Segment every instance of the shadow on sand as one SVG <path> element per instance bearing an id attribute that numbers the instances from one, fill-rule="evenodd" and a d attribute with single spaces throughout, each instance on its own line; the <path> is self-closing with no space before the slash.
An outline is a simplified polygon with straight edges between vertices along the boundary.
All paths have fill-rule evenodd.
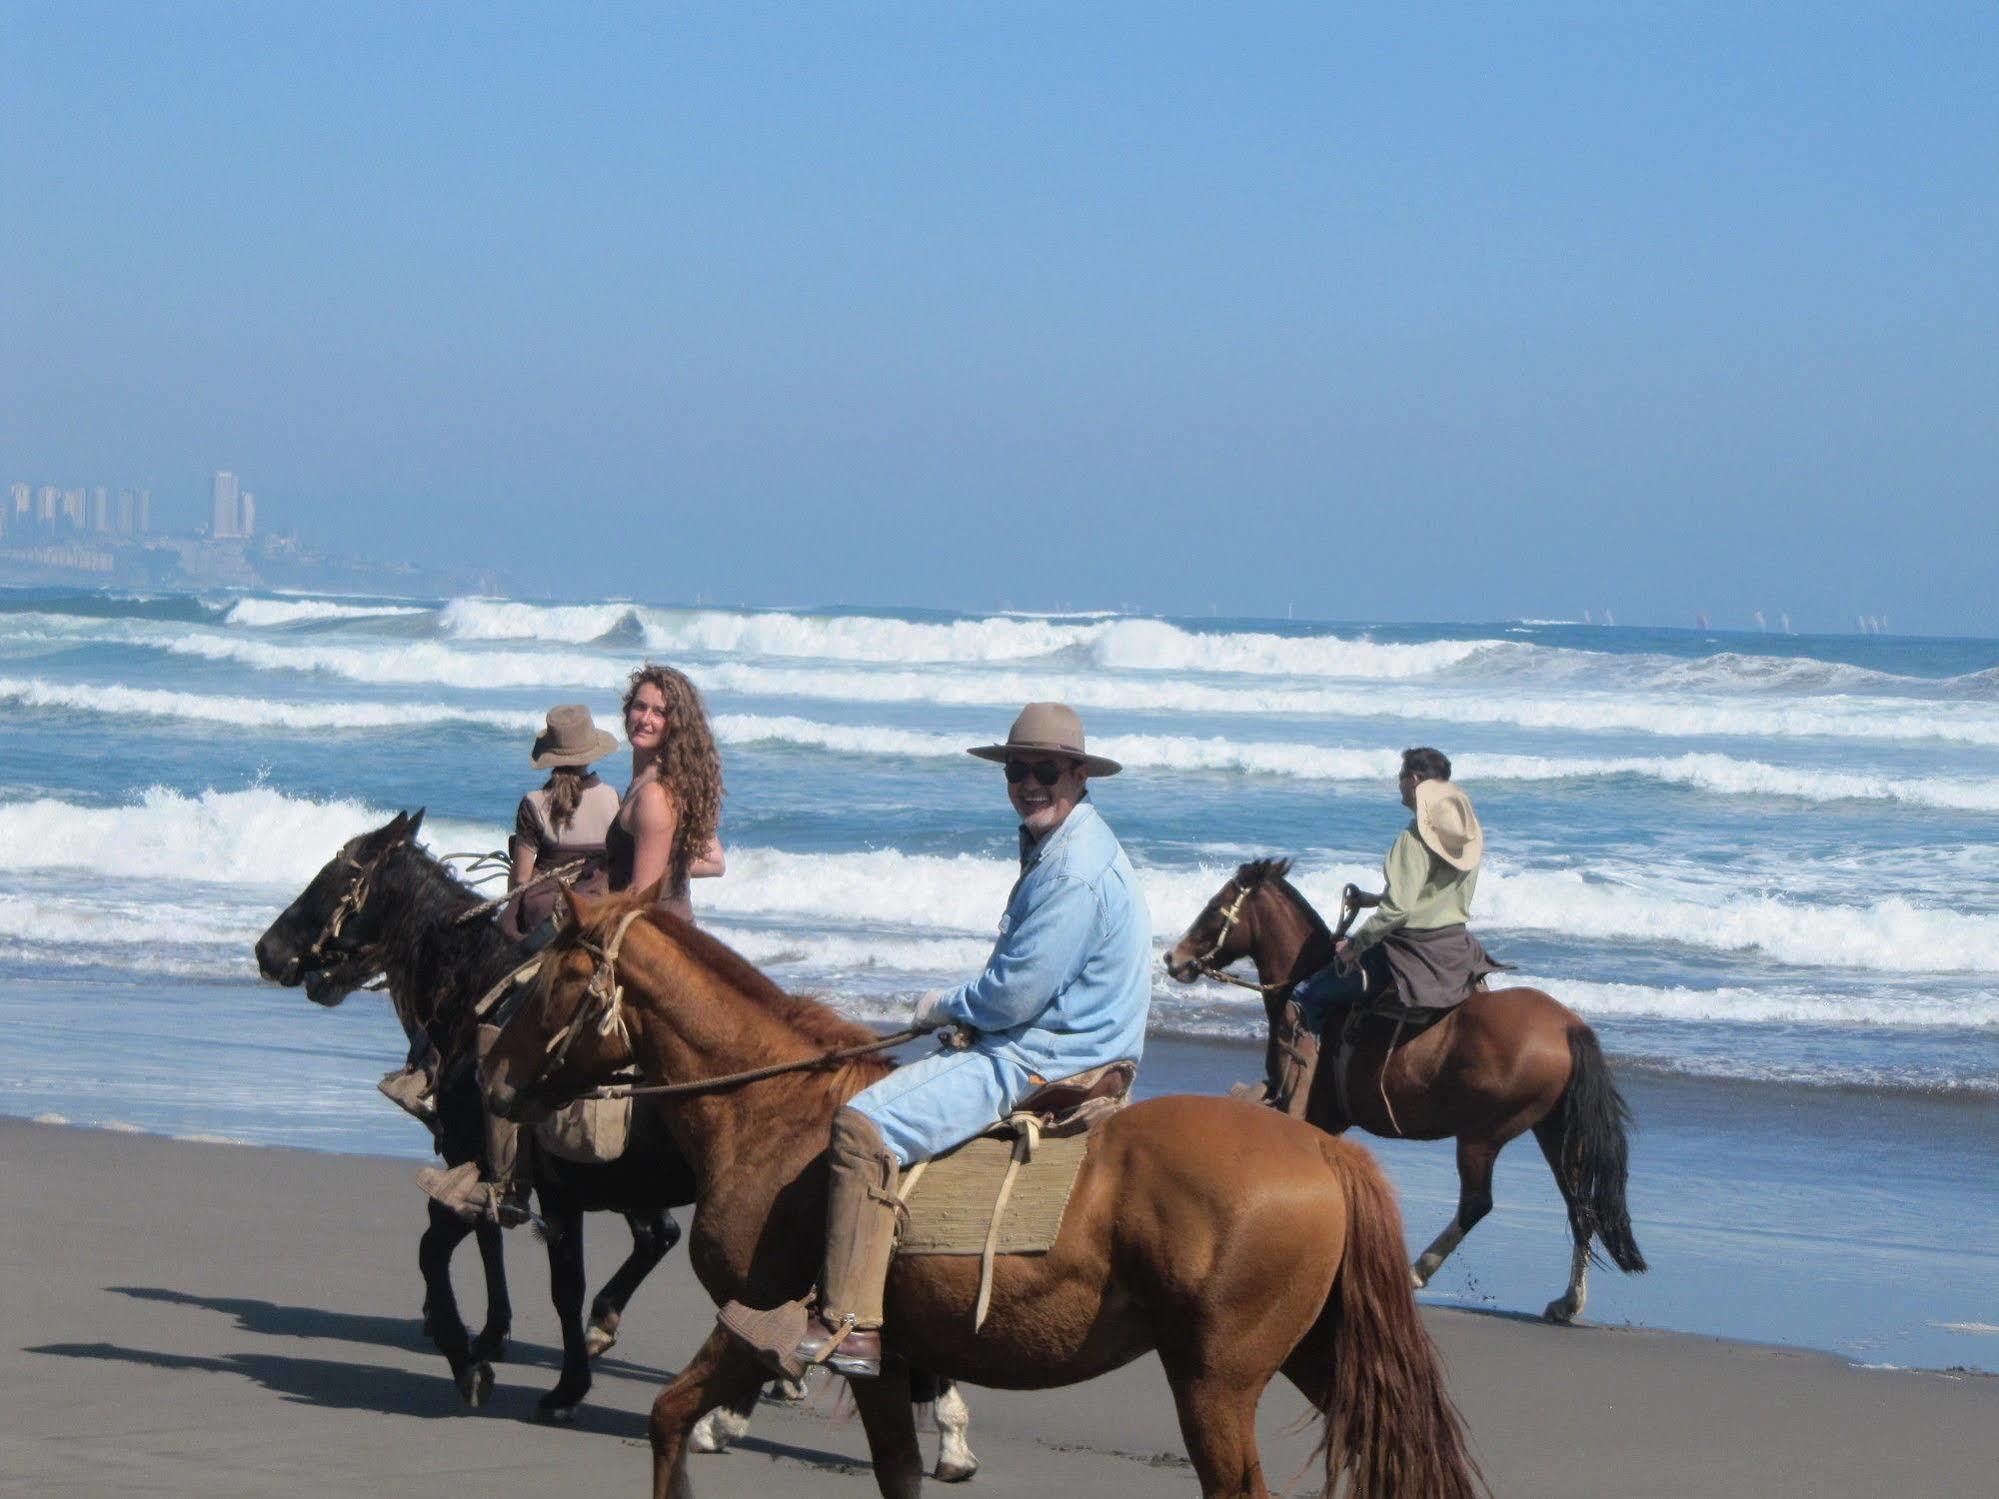
<path id="1" fill-rule="evenodd" d="M 198 1295 L 163 1287 L 110 1286 L 107 1291 L 140 1300 L 171 1305 L 197 1307 L 233 1317 L 241 1329 L 258 1335 L 306 1340 L 331 1340 L 424 1353 L 435 1353 L 434 1344 L 423 1334 L 419 1320 L 338 1312 L 318 1307 L 285 1305 L 257 1299 Z M 505 1363 L 560 1371 L 560 1350 L 510 1336 Z M 664 1384 L 674 1372 L 609 1356 L 592 1361 L 594 1375 L 610 1374 Z"/>

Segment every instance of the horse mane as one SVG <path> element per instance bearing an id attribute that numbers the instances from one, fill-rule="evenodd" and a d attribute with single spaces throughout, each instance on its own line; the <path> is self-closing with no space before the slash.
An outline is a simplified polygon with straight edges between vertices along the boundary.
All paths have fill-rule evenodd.
<path id="1" fill-rule="evenodd" d="M 1316 931 L 1330 937 L 1330 929 L 1318 911 L 1287 878 L 1294 862 L 1288 857 L 1265 857 L 1245 863 L 1237 869 L 1236 879 L 1247 890 L 1271 885 L 1283 894 Z"/>
<path id="2" fill-rule="evenodd" d="M 388 851 L 381 868 L 378 898 L 387 897 L 381 942 L 402 981 L 391 988 L 401 1021 L 408 1032 L 427 1027 L 450 1015 L 454 1006 L 483 991 L 511 959 L 512 946 L 491 922 L 456 920 L 478 902 L 479 894 L 460 881 L 451 869 L 415 843 L 407 840 Z M 415 1014 L 413 1000 L 418 993 L 430 996 L 432 1006 L 428 1015 Z"/>
<path id="3" fill-rule="evenodd" d="M 818 999 L 789 993 L 729 946 L 691 922 L 650 902 L 643 911 L 643 920 L 669 940 L 688 958 L 709 971 L 716 979 L 755 1001 L 761 1012 L 791 1027 L 805 1042 L 833 1051 L 878 1039 L 871 1029 L 844 1018 Z M 622 903 L 612 909 L 618 913 L 631 908 Z"/>

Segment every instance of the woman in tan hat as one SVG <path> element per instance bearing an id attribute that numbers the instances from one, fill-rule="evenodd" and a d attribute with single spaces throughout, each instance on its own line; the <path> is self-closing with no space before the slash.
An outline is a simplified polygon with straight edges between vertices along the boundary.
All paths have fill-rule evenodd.
<path id="1" fill-rule="evenodd" d="M 518 806 L 511 848 L 510 891 L 529 885 L 538 875 L 580 861 L 584 866 L 568 883 L 600 893 L 606 888 L 606 836 L 621 806 L 617 793 L 588 768 L 618 748 L 617 738 L 595 725 L 587 706 L 563 705 L 551 709 L 531 751 L 532 765 L 551 772 L 543 786 L 525 795 Z M 518 940 L 536 932 L 551 915 L 559 899 L 559 886 L 551 881 L 522 893 L 502 911 L 501 926 Z"/>
<path id="2" fill-rule="evenodd" d="M 632 749 L 632 779 L 606 835 L 610 888 L 615 891 L 661 885 L 661 905 L 683 918 L 692 920 L 689 880 L 723 875 L 726 861 L 718 832 L 724 790 L 718 752 L 699 691 L 682 671 L 650 663 L 633 673 L 623 704 L 626 735 Z"/>

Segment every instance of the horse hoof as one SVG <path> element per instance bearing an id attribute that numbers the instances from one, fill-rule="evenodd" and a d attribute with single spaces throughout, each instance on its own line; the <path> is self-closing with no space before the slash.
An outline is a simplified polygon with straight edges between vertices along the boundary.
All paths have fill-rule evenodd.
<path id="1" fill-rule="evenodd" d="M 765 1392 L 765 1397 L 775 1403 L 784 1404 L 800 1404 L 809 1399 L 809 1392 L 804 1381 L 780 1377 L 770 1383 Z"/>
<path id="2" fill-rule="evenodd" d="M 1421 1290 L 1426 1288 L 1428 1278 L 1412 1268 L 1410 1275 L 1412 1290 Z"/>
<path id="3" fill-rule="evenodd" d="M 571 1405 L 543 1405 L 538 1408 L 541 1418 L 551 1424 L 562 1425 L 572 1425 L 575 1419 L 575 1407 Z"/>
<path id="4" fill-rule="evenodd" d="M 457 1384 L 462 1397 L 468 1407 L 474 1409 L 483 1408 L 490 1397 L 494 1384 L 494 1373 L 491 1364 L 481 1361 L 468 1366 L 457 1377 Z"/>
<path id="5" fill-rule="evenodd" d="M 1573 1325 L 1578 1310 L 1564 1298 L 1549 1303 L 1544 1310 L 1545 1319 L 1558 1325 Z"/>
<path id="6" fill-rule="evenodd" d="M 962 1483 L 971 1480 L 978 1471 L 978 1463 L 974 1461 L 967 1463 L 949 1463 L 940 1458 L 931 1475 L 940 1482 L 951 1483 Z"/>
<path id="7" fill-rule="evenodd" d="M 617 1338 L 615 1333 L 598 1325 L 593 1325 L 586 1330 L 584 1348 L 587 1357 L 594 1360 L 616 1345 Z"/>

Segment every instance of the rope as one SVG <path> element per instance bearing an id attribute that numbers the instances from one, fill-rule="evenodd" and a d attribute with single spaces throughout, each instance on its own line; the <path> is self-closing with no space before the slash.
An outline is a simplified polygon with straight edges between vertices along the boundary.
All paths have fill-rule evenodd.
<path id="1" fill-rule="evenodd" d="M 931 1033 L 920 1028 L 909 1028 L 864 1044 L 832 1051 L 816 1056 L 699 1080 L 674 1084 L 635 1085 L 615 1084 L 563 1096 L 564 1103 L 589 1099 L 605 1100 L 645 1096 L 655 1097 L 686 1096 L 723 1089 L 787 1073 L 824 1069 L 855 1058 L 889 1049 Z"/>
<path id="2" fill-rule="evenodd" d="M 974 1333 L 981 1329 L 988 1312 L 993 1288 L 993 1264 L 1005 1210 L 1021 1167 L 1030 1160 L 1041 1134 L 1039 1115 L 1020 1111 L 1009 1117 L 1007 1123 L 1017 1128 L 1018 1132 L 1007 1168 L 995 1200 L 981 1255 L 981 1273 L 974 1318 Z"/>
<path id="3" fill-rule="evenodd" d="M 518 896 L 552 882 L 570 883 L 588 861 L 575 859 L 502 895 L 479 902 L 454 918 L 455 923 L 463 924 L 508 904 Z"/>

